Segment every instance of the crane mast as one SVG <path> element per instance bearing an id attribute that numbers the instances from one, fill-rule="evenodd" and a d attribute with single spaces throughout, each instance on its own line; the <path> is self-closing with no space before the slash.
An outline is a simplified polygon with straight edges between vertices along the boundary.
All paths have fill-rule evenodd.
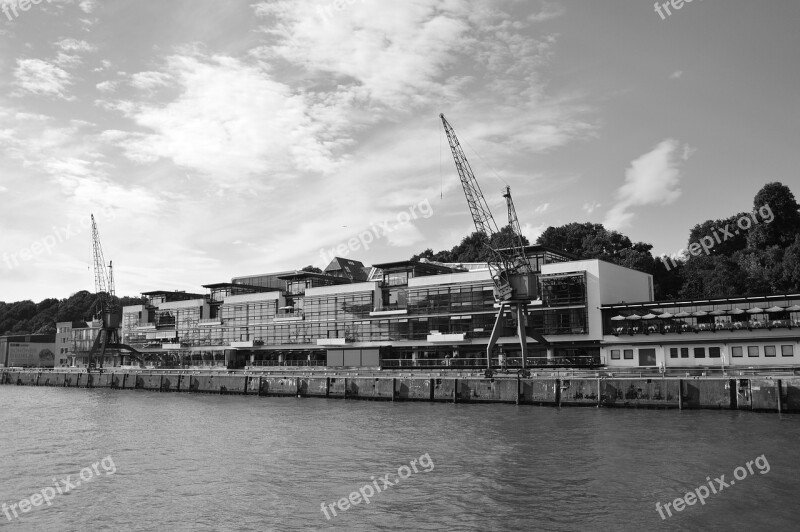
<path id="1" fill-rule="evenodd" d="M 507 311 L 512 311 L 512 315 L 516 317 L 516 328 L 520 343 L 522 359 L 522 373 L 526 375 L 527 347 L 527 335 L 529 334 L 541 344 L 547 345 L 547 340 L 541 335 L 533 331 L 526 331 L 528 304 L 537 297 L 538 289 L 537 280 L 525 253 L 521 230 L 511 195 L 510 187 L 506 186 L 503 196 L 507 204 L 509 224 L 512 234 L 512 245 L 507 248 L 501 248 L 494 242 L 492 237 L 500 233 L 476 178 L 453 129 L 443 114 L 439 114 L 443 125 L 476 230 L 484 236 L 488 254 L 488 265 L 494 286 L 495 299 L 499 302 L 499 309 L 493 329 L 487 345 L 487 377 L 492 375 L 491 354 L 501 334 L 503 318 Z"/>

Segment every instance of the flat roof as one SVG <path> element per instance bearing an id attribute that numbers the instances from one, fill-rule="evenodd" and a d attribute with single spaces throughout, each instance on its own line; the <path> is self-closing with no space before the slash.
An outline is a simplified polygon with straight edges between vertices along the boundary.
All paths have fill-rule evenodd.
<path id="1" fill-rule="evenodd" d="M 212 290 L 230 288 L 234 288 L 238 290 L 248 290 L 252 292 L 262 292 L 275 291 L 274 288 L 260 286 L 235 283 L 221 282 L 223 283 L 214 283 L 210 284 L 202 285 L 204 287 Z"/>
<path id="2" fill-rule="evenodd" d="M 411 267 L 421 270 L 433 271 L 441 273 L 453 273 L 458 271 L 457 269 L 425 262 L 406 260 L 403 261 L 399 261 L 377 264 L 373 264 L 373 267 L 383 270 L 392 268 Z"/>
<path id="3" fill-rule="evenodd" d="M 295 271 L 290 274 L 277 277 L 283 280 L 291 280 L 309 278 L 329 280 L 336 284 L 346 284 L 351 283 L 350 279 L 312 272 L 302 271 Z"/>

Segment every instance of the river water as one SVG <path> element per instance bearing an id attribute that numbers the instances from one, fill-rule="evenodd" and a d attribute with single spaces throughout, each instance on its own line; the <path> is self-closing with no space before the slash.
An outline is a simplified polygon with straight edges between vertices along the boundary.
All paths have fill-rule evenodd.
<path id="1" fill-rule="evenodd" d="M 266 398 L 126 391 L 0 386 L 0 501 L 12 519 L 0 512 L 0 530 L 330 530 L 789 530 L 798 528 L 800 416 L 722 411 L 666 411 L 490 405 L 373 402 L 290 398 Z M 673 506 L 670 517 L 662 506 L 689 492 L 704 495 L 702 487 L 724 474 L 725 487 L 677 513 Z M 655 510 L 660 501 L 664 518 Z"/>

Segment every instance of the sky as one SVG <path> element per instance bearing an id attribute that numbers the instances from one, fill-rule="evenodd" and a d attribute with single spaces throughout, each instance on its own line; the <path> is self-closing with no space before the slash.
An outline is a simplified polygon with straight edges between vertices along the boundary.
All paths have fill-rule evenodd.
<path id="1" fill-rule="evenodd" d="M 305 0 L 250 2 L 227 0 L 42 0 L 36 3 L 0 1 L 0 301 L 65 297 L 80 290 L 93 290 L 91 213 L 95 217 L 106 262 L 113 261 L 117 295 L 135 296 L 149 290 L 203 291 L 202 284 L 226 282 L 237 276 L 324 266 L 334 254 L 371 264 L 406 259 L 427 248 L 448 250 L 474 229 L 438 114 L 443 112 L 455 130 L 499 225 L 507 223 L 502 188 L 510 186 L 523 231 L 532 242 L 545 228 L 573 222 L 595 222 L 652 245 L 655 254 L 673 254 L 685 247 L 693 225 L 751 209 L 754 194 L 767 182 L 781 181 L 800 196 L 796 157 L 800 141 L 800 1 L 694 0 L 658 13 L 652 2 L 635 0 L 402 0 Z"/>

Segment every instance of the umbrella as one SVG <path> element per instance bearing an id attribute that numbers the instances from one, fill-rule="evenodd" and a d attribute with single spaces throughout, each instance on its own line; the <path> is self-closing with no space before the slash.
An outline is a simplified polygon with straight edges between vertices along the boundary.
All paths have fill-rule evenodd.
<path id="1" fill-rule="evenodd" d="M 708 314 L 714 316 L 719 316 L 724 315 L 728 312 L 724 310 L 717 309 L 717 310 L 712 311 Z"/>
<path id="2" fill-rule="evenodd" d="M 798 305 L 793 305 L 791 306 L 786 308 L 785 310 L 791 312 L 796 312 L 800 311 L 800 306 Z"/>
<path id="3" fill-rule="evenodd" d="M 654 314 L 650 313 L 647 314 L 643 316 L 642 315 L 642 319 L 649 320 L 659 317 Z"/>
<path id="4" fill-rule="evenodd" d="M 630 320 L 640 320 L 641 318 L 641 316 L 634 314 L 629 316 L 625 319 Z"/>
<path id="5" fill-rule="evenodd" d="M 746 311 L 742 309 L 736 308 L 732 309 L 727 312 L 732 315 L 737 315 L 744 314 Z"/>
<path id="6" fill-rule="evenodd" d="M 692 316 L 698 317 L 702 317 L 708 315 L 708 312 L 706 311 L 701 310 L 692 313 Z"/>
<path id="7" fill-rule="evenodd" d="M 673 317 L 672 313 L 666 312 L 658 316 L 659 318 L 664 319 L 668 319 Z"/>
<path id="8" fill-rule="evenodd" d="M 690 317 L 691 315 L 690 313 L 683 311 L 676 314 L 675 313 L 675 317 L 680 318 Z"/>
<path id="9" fill-rule="evenodd" d="M 759 307 L 754 307 L 748 310 L 747 309 L 747 313 L 752 314 L 759 314 L 764 313 L 764 309 L 763 309 Z"/>
<path id="10" fill-rule="evenodd" d="M 766 310 L 766 312 L 771 313 L 780 312 L 784 311 L 784 308 L 779 306 L 774 306 Z"/>
<path id="11" fill-rule="evenodd" d="M 621 321 L 626 319 L 625 316 L 619 315 L 618 315 L 611 318 L 611 321 Z"/>

